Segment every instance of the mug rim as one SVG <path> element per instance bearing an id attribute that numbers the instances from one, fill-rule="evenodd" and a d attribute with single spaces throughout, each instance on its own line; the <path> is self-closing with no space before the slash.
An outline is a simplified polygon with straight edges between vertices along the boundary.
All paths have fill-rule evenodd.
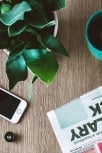
<path id="1" fill-rule="evenodd" d="M 88 34 L 88 30 L 89 26 L 93 20 L 94 19 L 96 18 L 98 14 L 102 13 L 102 9 L 100 9 L 98 10 L 93 13 L 92 14 L 88 19 L 85 26 L 85 38 L 87 43 L 97 51 L 102 53 L 102 50 L 98 48 L 91 42 Z"/>

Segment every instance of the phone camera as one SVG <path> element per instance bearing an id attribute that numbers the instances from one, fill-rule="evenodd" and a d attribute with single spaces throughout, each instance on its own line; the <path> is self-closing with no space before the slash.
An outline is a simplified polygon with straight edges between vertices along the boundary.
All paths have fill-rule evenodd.
<path id="1" fill-rule="evenodd" d="M 12 132 L 8 131 L 10 132 L 6 132 L 5 137 L 5 139 L 7 142 L 11 142 L 15 141 L 16 135 Z"/>

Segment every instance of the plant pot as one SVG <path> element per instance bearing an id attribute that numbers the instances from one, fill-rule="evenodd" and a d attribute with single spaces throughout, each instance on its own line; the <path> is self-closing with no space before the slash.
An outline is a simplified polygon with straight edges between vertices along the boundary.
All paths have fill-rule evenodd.
<path id="1" fill-rule="evenodd" d="M 58 16 L 55 10 L 53 13 L 54 14 L 54 18 L 56 22 L 56 24 L 54 28 L 54 33 L 53 34 L 55 38 L 58 32 Z"/>

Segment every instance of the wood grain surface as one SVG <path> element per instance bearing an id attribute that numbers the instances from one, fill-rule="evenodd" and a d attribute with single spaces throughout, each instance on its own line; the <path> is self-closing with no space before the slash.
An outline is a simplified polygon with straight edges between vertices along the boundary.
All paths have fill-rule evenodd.
<path id="1" fill-rule="evenodd" d="M 52 85 L 47 86 L 38 80 L 37 80 L 33 86 L 33 93 L 34 97 L 32 102 L 29 106 L 20 123 L 18 124 L 13 124 L 1 118 L 0 119 L 0 153 L 61 153 L 61 151 L 49 122 L 46 113 L 50 110 L 62 105 L 71 100 L 82 94 L 99 86 L 102 84 L 102 63 L 94 58 L 89 52 L 86 46 L 84 38 L 84 30 L 85 24 L 89 16 L 95 11 L 102 7 L 102 0 L 68 0 L 68 4 L 65 9 L 58 12 L 59 22 L 59 31 L 57 36 L 63 43 L 66 49 L 70 52 L 70 58 L 62 57 L 58 56 L 58 60 L 60 68 L 57 75 L 55 80 Z M 0 54 L 0 86 L 4 87 L 4 88 L 8 89 L 8 82 L 7 77 L 5 71 L 5 64 L 7 56 L 1 49 Z M 26 82 L 18 83 L 16 87 L 11 91 L 24 99 L 28 100 L 28 87 L 30 76 Z M 11 143 L 7 143 L 4 139 L 4 134 L 8 131 L 12 131 L 17 134 L 17 141 Z"/>

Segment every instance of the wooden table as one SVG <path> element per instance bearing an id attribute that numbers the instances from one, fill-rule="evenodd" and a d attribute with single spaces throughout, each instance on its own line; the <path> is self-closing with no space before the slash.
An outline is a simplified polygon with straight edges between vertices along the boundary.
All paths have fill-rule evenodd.
<path id="1" fill-rule="evenodd" d="M 102 81 L 102 63 L 94 58 L 89 52 L 86 46 L 84 38 L 84 28 L 87 18 L 95 11 L 102 7 L 102 0 L 68 0 L 68 6 L 63 11 L 58 12 L 59 22 L 59 28 L 58 37 L 63 43 L 65 47 L 70 53 L 70 58 L 62 57 L 58 57 L 58 61 L 60 66 L 56 79 L 51 86 L 46 86 L 41 82 L 37 80 L 33 86 L 33 91 L 34 97 L 33 101 L 29 106 L 24 116 L 19 124 L 13 124 L 1 118 L 0 119 L 0 153 L 61 153 L 61 151 L 49 122 L 46 113 L 50 110 L 55 108 L 75 98 L 80 95 L 101 85 Z M 0 85 L 4 87 L 4 88 L 8 88 L 8 82 L 5 71 L 5 64 L 7 57 L 4 52 L 1 51 L 0 54 Z M 27 100 L 28 98 L 28 88 L 29 78 L 26 82 L 18 83 L 16 87 L 11 91 L 21 97 Z M 8 131 L 12 131 L 18 135 L 17 141 L 12 143 L 7 143 L 4 139 L 4 134 Z"/>

